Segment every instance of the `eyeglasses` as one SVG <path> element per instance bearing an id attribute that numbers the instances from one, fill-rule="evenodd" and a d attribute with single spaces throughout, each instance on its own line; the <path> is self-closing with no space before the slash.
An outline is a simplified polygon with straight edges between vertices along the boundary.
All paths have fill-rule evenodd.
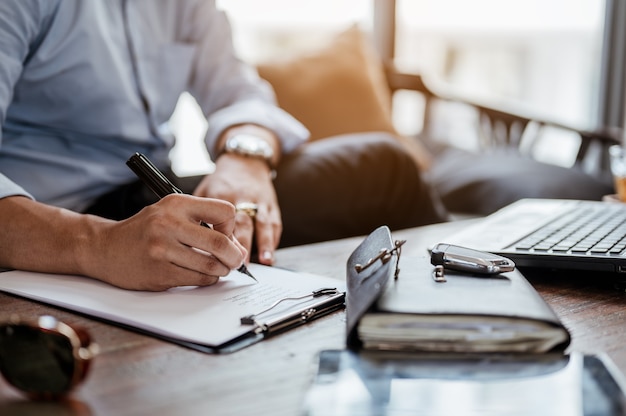
<path id="1" fill-rule="evenodd" d="M 34 320 L 26 320 L 12 314 L 8 319 L 0 321 L 0 372 L 7 382 L 23 392 L 29 397 L 35 399 L 55 399 L 65 395 L 85 379 L 92 359 L 98 353 L 98 345 L 92 342 L 88 333 L 84 329 L 72 327 L 51 316 L 42 316 Z"/>

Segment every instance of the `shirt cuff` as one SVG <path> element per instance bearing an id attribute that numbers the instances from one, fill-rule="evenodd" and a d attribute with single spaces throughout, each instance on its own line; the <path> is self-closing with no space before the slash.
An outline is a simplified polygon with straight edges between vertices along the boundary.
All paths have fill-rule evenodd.
<path id="1" fill-rule="evenodd" d="M 208 119 L 208 129 L 205 138 L 207 148 L 212 157 L 218 139 L 225 130 L 233 126 L 241 124 L 255 124 L 267 128 L 275 133 L 280 141 L 282 153 L 288 153 L 292 151 L 308 139 L 310 133 L 300 122 L 282 109 L 258 100 L 247 100 L 224 108 L 212 114 Z"/>
<path id="2" fill-rule="evenodd" d="M 0 199 L 11 196 L 24 196 L 34 200 L 35 198 L 31 194 L 27 192 L 20 186 L 16 184 L 4 175 L 0 173 Z"/>

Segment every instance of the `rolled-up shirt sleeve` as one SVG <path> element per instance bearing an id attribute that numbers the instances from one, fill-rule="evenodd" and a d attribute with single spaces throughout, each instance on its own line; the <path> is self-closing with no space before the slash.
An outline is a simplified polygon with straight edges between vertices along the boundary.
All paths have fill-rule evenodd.
<path id="1" fill-rule="evenodd" d="M 0 199 L 11 196 L 24 196 L 29 198 L 34 199 L 32 195 L 25 190 L 20 186 L 16 184 L 0 172 Z"/>
<path id="2" fill-rule="evenodd" d="M 277 106 L 274 92 L 268 83 L 259 77 L 255 69 L 243 62 L 237 57 L 233 48 L 230 25 L 226 16 L 222 11 L 209 7 L 209 2 L 204 2 L 200 9 L 195 11 L 193 18 L 195 23 L 189 36 L 198 40 L 199 46 L 190 80 L 190 91 L 198 102 L 208 120 L 208 128 L 205 140 L 209 154 L 214 152 L 216 143 L 222 132 L 231 126 L 248 123 L 260 125 L 269 129 L 276 133 L 281 143 L 281 151 L 288 154 L 308 138 L 309 132 L 299 121 Z"/>

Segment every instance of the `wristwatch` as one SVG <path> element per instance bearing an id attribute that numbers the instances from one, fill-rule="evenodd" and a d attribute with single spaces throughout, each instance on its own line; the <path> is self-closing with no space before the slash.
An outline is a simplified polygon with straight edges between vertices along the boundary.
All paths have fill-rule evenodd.
<path id="1" fill-rule="evenodd" d="M 227 139 L 223 151 L 226 153 L 233 153 L 249 157 L 261 159 L 265 161 L 271 169 L 275 169 L 274 162 L 274 151 L 271 145 L 265 140 L 257 136 L 249 134 L 236 134 Z"/>

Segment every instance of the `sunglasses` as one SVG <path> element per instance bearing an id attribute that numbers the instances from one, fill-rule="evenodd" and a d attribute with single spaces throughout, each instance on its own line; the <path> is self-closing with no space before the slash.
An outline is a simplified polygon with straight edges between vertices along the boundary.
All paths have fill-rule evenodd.
<path id="1" fill-rule="evenodd" d="M 93 343 L 85 330 L 68 325 L 51 316 L 43 316 L 29 321 L 12 314 L 8 319 L 0 321 L 0 372 L 7 382 L 33 399 L 57 399 L 67 394 L 86 377 L 91 361 L 98 351 L 98 345 Z"/>

